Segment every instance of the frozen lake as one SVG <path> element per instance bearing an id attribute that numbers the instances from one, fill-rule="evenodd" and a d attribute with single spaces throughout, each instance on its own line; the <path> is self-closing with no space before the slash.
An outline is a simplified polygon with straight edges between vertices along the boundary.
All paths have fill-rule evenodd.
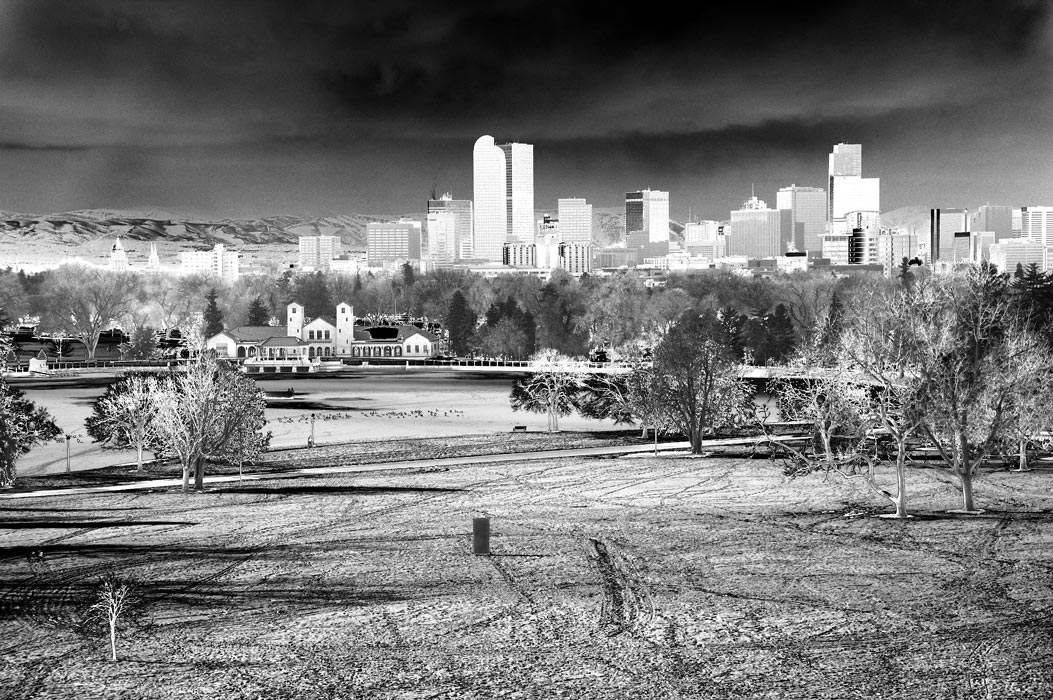
<path id="1" fill-rule="evenodd" d="M 511 431 L 512 425 L 526 425 L 529 431 L 546 429 L 545 415 L 513 412 L 508 399 L 514 375 L 489 374 L 421 367 L 361 367 L 335 377 L 321 374 L 253 377 L 265 391 L 294 390 L 294 402 L 267 409 L 268 429 L 273 432 L 272 446 L 306 444 L 311 428 L 310 416 L 314 413 L 314 434 L 316 443 L 356 440 L 377 440 L 401 437 L 438 437 Z M 134 461 L 134 451 L 101 450 L 85 433 L 84 420 L 90 415 L 92 402 L 103 393 L 111 378 L 85 375 L 76 380 L 48 379 L 13 384 L 39 406 L 47 408 L 62 429 L 74 437 L 70 444 L 70 465 L 73 470 L 93 468 Z M 63 471 L 66 467 L 66 445 L 62 441 L 36 448 L 19 460 L 18 471 L 24 475 Z M 573 415 L 560 419 L 561 428 L 568 430 L 602 430 L 614 428 L 613 422 L 592 420 Z"/>

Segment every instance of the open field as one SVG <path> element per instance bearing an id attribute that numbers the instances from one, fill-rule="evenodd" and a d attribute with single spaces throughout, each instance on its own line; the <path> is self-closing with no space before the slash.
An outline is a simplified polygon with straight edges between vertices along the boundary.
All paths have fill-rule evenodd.
<path id="1" fill-rule="evenodd" d="M 634 457 L 557 460 L 261 481 L 185 497 L 170 491 L 0 501 L 0 697 L 5 698 L 913 698 L 1040 698 L 1053 696 L 1053 499 L 1048 468 L 1028 473 L 991 472 L 976 483 L 981 516 L 948 514 L 959 500 L 945 473 L 930 468 L 910 471 L 914 520 L 903 522 L 871 517 L 884 507 L 843 481 L 815 476 L 789 481 L 766 459 Z M 109 663 L 106 638 L 81 622 L 95 578 L 109 568 L 139 579 L 138 609 L 119 633 L 121 663 Z M 471 555 L 471 518 L 481 513 L 492 517 L 494 557 Z M 308 456 L 295 450 L 285 454 L 292 467 Z M 45 551 L 44 562 L 27 562 L 29 550 Z"/>

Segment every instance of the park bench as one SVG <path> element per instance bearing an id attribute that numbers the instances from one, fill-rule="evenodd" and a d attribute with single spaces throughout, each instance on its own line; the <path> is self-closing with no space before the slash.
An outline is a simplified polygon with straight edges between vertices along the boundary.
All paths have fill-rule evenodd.
<path id="1" fill-rule="evenodd" d="M 516 425 L 514 426 L 513 427 L 512 432 L 526 432 L 527 428 L 527 426 L 523 425 Z"/>

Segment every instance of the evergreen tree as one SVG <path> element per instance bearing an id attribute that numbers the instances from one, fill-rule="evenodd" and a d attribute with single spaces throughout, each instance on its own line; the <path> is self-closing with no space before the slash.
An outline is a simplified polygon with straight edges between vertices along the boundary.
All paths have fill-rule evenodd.
<path id="1" fill-rule="evenodd" d="M 458 289 L 451 299 L 447 316 L 446 325 L 449 336 L 450 349 L 452 353 L 459 356 L 467 354 L 470 350 L 470 343 L 476 323 L 476 316 L 469 306 L 463 293 Z"/>
<path id="2" fill-rule="evenodd" d="M 224 330 L 223 317 L 217 302 L 218 295 L 215 288 L 210 288 L 206 296 L 206 306 L 203 313 L 204 327 L 204 338 L 210 338 L 220 333 Z"/>
<path id="3" fill-rule="evenodd" d="M 302 275 L 295 279 L 293 294 L 293 299 L 304 307 L 304 315 L 308 318 L 314 318 L 333 313 L 334 307 L 324 272 L 316 271 L 315 273 Z"/>
<path id="4" fill-rule="evenodd" d="M 778 364 L 783 363 L 794 351 L 796 344 L 796 335 L 792 320 L 784 304 L 778 303 L 771 314 L 766 318 L 767 340 L 765 363 L 770 360 Z"/>
<path id="5" fill-rule="evenodd" d="M 402 284 L 406 288 L 412 287 L 415 282 L 415 273 L 412 265 L 408 261 L 401 266 Z"/>
<path id="6" fill-rule="evenodd" d="M 19 456 L 29 451 L 33 446 L 42 444 L 59 436 L 62 432 L 45 409 L 36 407 L 22 392 L 9 386 L 6 382 L 0 379 L 0 488 L 10 488 L 14 483 L 16 475 L 16 462 Z"/>
<path id="7" fill-rule="evenodd" d="M 250 304 L 248 312 L 247 325 L 252 326 L 263 326 L 267 325 L 270 319 L 270 313 L 261 296 L 258 295 Z"/>

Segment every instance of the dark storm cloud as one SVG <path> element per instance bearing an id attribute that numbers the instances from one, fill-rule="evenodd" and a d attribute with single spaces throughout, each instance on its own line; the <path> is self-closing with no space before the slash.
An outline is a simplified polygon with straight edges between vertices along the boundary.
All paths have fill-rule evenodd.
<path id="1" fill-rule="evenodd" d="M 91 147 L 80 145 L 48 144 L 32 144 L 4 141 L 0 141 L 0 151 L 41 151 L 46 152 L 50 151 L 65 152 L 74 152 L 87 150 Z"/>
<path id="2" fill-rule="evenodd" d="M 537 143 L 538 176 L 558 180 L 580 163 L 620 162 L 643 173 L 667 166 L 669 175 L 688 175 L 694 167 L 741 167 L 743 158 L 806 158 L 822 167 L 831 142 L 864 140 L 871 154 L 879 144 L 898 153 L 936 118 L 962 139 L 1023 138 L 1052 123 L 1053 46 L 1050 40 L 1051 3 L 1044 0 L 855 2 L 639 3 L 527 1 L 407 2 L 52 0 L 0 1 L 0 131 L 10 153 L 15 146 L 46 157 L 51 149 L 92 148 L 115 151 L 90 159 L 103 175 L 130 150 L 143 173 L 198 163 L 228 179 L 232 193 L 252 192 L 252 169 L 285 167 L 307 174 L 311 158 L 324 157 L 352 188 L 384 180 L 378 171 L 402 160 L 387 185 L 393 199 L 400 182 L 412 188 L 447 171 L 435 161 L 450 158 L 470 169 L 470 143 L 482 133 Z M 559 167 L 547 171 L 541 158 L 548 147 Z M 119 179 L 141 196 L 149 197 L 145 184 Z M 85 197 L 114 194 L 85 184 Z M 432 160 L 407 164 L 416 150 Z M 279 201 L 274 193 L 260 193 L 263 201 Z M 387 158 L 376 145 L 393 145 Z M 386 200 L 371 207 L 399 208 Z"/>

